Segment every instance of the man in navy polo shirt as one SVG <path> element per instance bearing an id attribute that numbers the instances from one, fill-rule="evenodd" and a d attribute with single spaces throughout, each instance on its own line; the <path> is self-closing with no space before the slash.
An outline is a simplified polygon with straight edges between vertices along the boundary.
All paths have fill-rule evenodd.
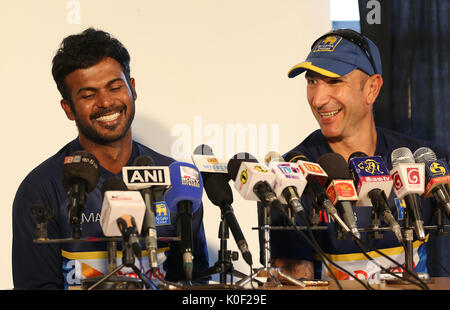
<path id="1" fill-rule="evenodd" d="M 122 166 L 132 166 L 135 159 L 143 154 L 152 158 L 155 166 L 169 166 L 174 160 L 155 151 L 133 140 L 131 126 L 135 112 L 135 101 L 137 97 L 134 78 L 130 78 L 129 55 L 125 47 L 116 39 L 105 32 L 89 28 L 80 34 L 68 36 L 63 41 L 53 60 L 52 73 L 62 97 L 61 106 L 68 119 L 75 121 L 79 134 L 77 138 L 67 144 L 56 154 L 45 161 L 29 173 L 18 189 L 13 205 L 13 233 L 12 260 L 14 287 L 20 289 L 64 289 L 79 286 L 83 279 L 104 276 L 108 271 L 106 242 L 34 243 L 36 228 L 36 220 L 31 211 L 32 206 L 38 204 L 49 207 L 54 217 L 48 221 L 48 235 L 50 239 L 71 238 L 72 229 L 68 222 L 68 197 L 62 183 L 62 171 L 64 158 L 80 150 L 91 152 L 99 161 L 99 180 L 95 189 L 88 194 L 84 212 L 81 217 L 83 237 L 104 237 L 100 223 L 100 215 L 103 198 L 101 192 L 101 187 L 104 181 L 114 176 L 122 177 Z M 158 242 L 159 274 L 169 281 L 177 281 L 185 279 L 179 242 Z M 201 206 L 192 216 L 193 237 L 194 275 L 208 268 L 208 257 L 203 222 L 203 209 Z M 157 205 L 157 213 L 164 214 L 164 221 L 157 226 L 157 237 L 177 237 L 176 223 L 171 220 L 169 210 L 160 196 Z M 150 277 L 147 258 L 136 262 L 136 266 Z M 121 275 L 136 276 L 130 267 L 120 270 Z"/>
<path id="2" fill-rule="evenodd" d="M 380 155 L 388 169 L 392 169 L 391 154 L 393 150 L 402 147 L 407 147 L 413 152 L 420 147 L 430 147 L 436 154 L 438 158 L 449 160 L 449 152 L 437 146 L 375 125 L 373 114 L 373 105 L 383 84 L 380 55 L 377 47 L 371 40 L 351 30 L 341 29 L 323 35 L 315 41 L 306 60 L 289 69 L 288 77 L 292 78 L 306 71 L 305 76 L 307 83 L 307 100 L 320 128 L 312 133 L 291 151 L 301 151 L 311 162 L 316 162 L 321 155 L 333 152 L 340 154 L 347 160 L 353 152 L 363 152 L 369 156 Z M 321 225 L 327 226 L 327 230 L 317 230 L 314 234 L 321 248 L 333 261 L 358 278 L 367 279 L 375 275 L 380 269 L 377 264 L 398 271 L 398 266 L 369 249 L 369 255 L 378 261 L 373 263 L 364 256 L 349 236 L 343 240 L 336 238 L 335 224 L 324 211 L 321 216 Z M 296 278 L 315 278 L 330 279 L 331 275 L 329 270 L 323 266 L 310 246 L 291 231 L 271 231 L 271 256 L 273 266 L 278 267 L 284 272 Z M 430 236 L 428 233 L 425 241 L 414 239 L 413 246 L 415 272 L 429 273 L 429 269 L 438 269 L 434 258 L 439 257 L 443 264 L 448 266 L 448 260 L 449 236 L 434 236 L 433 241 L 433 251 L 428 248 Z M 386 231 L 381 239 L 369 239 L 364 231 L 360 237 L 401 264 L 405 264 L 404 249 L 391 231 Z M 421 199 L 422 206 L 421 215 L 425 225 L 432 225 L 435 206 L 434 199 Z M 353 207 L 357 222 L 358 228 L 368 228 L 370 224 L 370 207 Z M 272 211 L 271 221 L 274 226 L 287 224 L 280 213 Z M 350 275 L 335 267 L 329 266 L 337 279 L 353 279 Z M 389 200 L 392 213 L 397 216 L 394 200 L 395 196 L 392 190 Z M 311 207 L 305 199 L 305 206 Z"/>

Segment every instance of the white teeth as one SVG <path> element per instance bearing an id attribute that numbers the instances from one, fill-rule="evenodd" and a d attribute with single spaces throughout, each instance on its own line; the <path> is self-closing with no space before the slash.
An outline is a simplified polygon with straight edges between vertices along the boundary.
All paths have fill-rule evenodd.
<path id="1" fill-rule="evenodd" d="M 331 117 L 338 113 L 340 111 L 338 110 L 334 111 L 325 113 L 320 113 L 321 116 L 327 118 L 327 117 Z"/>
<path id="2" fill-rule="evenodd" d="M 96 118 L 96 121 L 105 122 L 113 121 L 119 117 L 120 113 L 118 112 L 115 113 L 110 115 L 103 116 Z"/>

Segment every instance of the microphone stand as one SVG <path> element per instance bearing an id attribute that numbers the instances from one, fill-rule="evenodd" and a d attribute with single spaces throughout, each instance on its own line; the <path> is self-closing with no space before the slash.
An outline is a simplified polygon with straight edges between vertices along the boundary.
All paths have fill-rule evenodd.
<path id="1" fill-rule="evenodd" d="M 242 279 L 235 284 L 244 286 L 243 285 L 247 284 L 251 280 L 253 280 L 257 277 L 263 276 L 269 278 L 274 282 L 277 287 L 283 286 L 278 278 L 286 280 L 292 284 L 302 287 L 306 287 L 306 284 L 284 273 L 278 268 L 271 266 L 270 257 L 270 227 L 271 223 L 270 214 L 270 203 L 263 202 L 263 216 L 264 224 L 263 228 L 264 232 L 263 237 L 264 248 L 263 259 L 263 267 L 256 270 L 253 274 Z"/>
<path id="2" fill-rule="evenodd" d="M 109 273 L 103 277 L 86 279 L 82 281 L 82 288 L 92 290 L 98 287 L 105 289 L 111 289 L 110 287 L 101 286 L 104 282 L 111 278 L 112 281 L 108 281 L 106 286 L 111 286 L 111 282 L 114 284 L 120 283 L 118 285 L 114 285 L 112 289 L 143 289 L 143 283 L 148 288 L 155 290 L 159 288 L 139 270 L 136 265 L 131 243 L 124 235 L 122 241 L 123 251 L 122 264 L 116 267 L 116 255 L 117 253 L 115 241 L 108 241 L 108 267 Z M 114 275 L 124 267 L 131 267 L 139 278 L 139 279 L 123 276 Z M 95 282 L 91 285 L 88 285 L 93 282 Z"/>
<path id="3" fill-rule="evenodd" d="M 230 285 L 234 286 L 233 285 L 233 276 L 237 276 L 244 279 L 247 275 L 241 272 L 234 269 L 232 261 L 237 261 L 239 253 L 235 251 L 227 250 L 227 241 L 229 238 L 229 227 L 227 223 L 225 218 L 224 209 L 220 207 L 221 211 L 221 220 L 219 226 L 218 236 L 220 239 L 220 248 L 218 251 L 218 260 L 214 265 L 198 275 L 196 279 L 200 279 L 214 274 L 219 273 L 220 283 L 226 285 L 227 283 L 227 275 L 230 275 Z"/>

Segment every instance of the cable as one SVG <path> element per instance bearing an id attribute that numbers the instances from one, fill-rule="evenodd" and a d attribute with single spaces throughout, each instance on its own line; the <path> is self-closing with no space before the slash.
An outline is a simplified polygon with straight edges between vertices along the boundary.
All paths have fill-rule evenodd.
<path id="1" fill-rule="evenodd" d="M 400 276 L 386 268 L 385 268 L 375 260 L 367 254 L 367 252 L 363 250 L 362 246 L 362 242 L 356 238 L 355 243 L 361 251 L 363 255 L 367 257 L 369 260 L 373 261 L 384 271 L 401 280 L 406 280 L 401 276 Z M 424 286 L 411 280 L 412 279 L 406 279 L 408 281 L 420 287 L 425 290 L 429 289 L 424 282 L 423 284 L 425 284 Z"/>
<path id="2" fill-rule="evenodd" d="M 297 237 L 301 237 L 309 243 L 317 253 L 324 264 L 328 270 L 338 286 L 341 290 L 343 289 L 340 283 L 337 279 L 333 272 L 329 267 L 325 261 L 326 259 L 332 265 L 350 276 L 360 283 L 360 284 L 368 290 L 372 290 L 373 289 L 370 285 L 365 283 L 355 276 L 350 272 L 335 263 L 329 258 L 326 255 L 320 247 L 311 232 L 310 226 L 304 214 L 301 215 L 307 226 L 309 232 L 313 239 L 309 239 L 304 232 L 300 230 L 292 219 L 288 215 L 285 211 L 281 204 L 280 200 L 274 200 L 271 204 L 276 203 L 277 205 L 276 207 L 288 220 L 297 233 Z"/>
<path id="3" fill-rule="evenodd" d="M 450 272 L 443 266 L 441 261 L 438 259 L 438 263 L 439 265 L 444 271 L 445 272 L 450 275 Z"/>
<path id="4" fill-rule="evenodd" d="M 407 273 L 413 277 L 417 280 L 423 285 L 422 288 L 426 289 L 430 289 L 429 288 L 424 281 L 420 279 L 417 275 L 403 267 L 402 265 L 390 257 L 380 251 L 373 246 L 368 243 L 365 242 L 355 236 L 352 232 L 348 232 L 351 236 L 355 242 L 357 241 L 376 252 L 382 256 L 389 260 L 399 267 L 401 268 Z M 414 282 L 410 279 L 406 278 L 402 278 L 402 280 L 405 280 L 412 283 L 413 284 L 421 286 L 418 283 Z M 365 253 L 363 250 L 363 254 Z M 359 246 L 361 245 L 356 245 Z"/>

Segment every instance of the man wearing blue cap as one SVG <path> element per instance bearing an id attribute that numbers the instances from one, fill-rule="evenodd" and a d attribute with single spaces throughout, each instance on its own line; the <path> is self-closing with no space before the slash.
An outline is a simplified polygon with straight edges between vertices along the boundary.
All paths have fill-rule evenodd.
<path id="1" fill-rule="evenodd" d="M 318 38 L 314 43 L 306 60 L 292 67 L 287 74 L 290 79 L 304 72 L 307 83 L 307 100 L 320 128 L 312 133 L 297 146 L 290 151 L 298 151 L 304 154 L 310 161 L 315 162 L 322 155 L 333 152 L 338 153 L 348 160 L 351 154 L 358 151 L 363 152 L 369 156 L 381 156 L 388 170 L 392 169 L 391 154 L 398 147 L 408 147 L 413 152 L 420 147 L 427 146 L 434 150 L 439 158 L 449 158 L 448 154 L 439 147 L 375 125 L 373 106 L 383 84 L 381 60 L 378 48 L 370 39 L 352 30 L 346 29 L 338 29 L 330 32 Z M 367 259 L 351 238 L 340 239 L 336 237 L 336 225 L 325 212 L 322 212 L 320 225 L 327 226 L 327 230 L 316 230 L 314 234 L 318 243 L 327 256 L 344 269 L 332 267 L 325 268 L 310 246 L 291 231 L 271 231 L 271 251 L 272 265 L 279 268 L 284 272 L 296 278 L 313 278 L 330 279 L 333 273 L 337 279 L 352 279 L 351 275 L 363 279 L 369 279 L 380 271 L 379 264 L 386 268 L 398 271 L 398 266 L 374 252 L 368 252 L 378 263 Z M 391 231 L 385 231 L 382 239 L 369 239 L 365 233 L 361 233 L 361 238 L 376 248 L 382 250 L 394 260 L 404 264 L 404 249 Z M 427 236 L 426 241 L 415 240 L 413 244 L 415 272 L 428 273 L 427 262 Z M 358 228 L 369 228 L 371 221 L 371 207 L 353 207 Z M 432 222 L 434 208 L 430 199 L 422 199 L 422 218 L 426 225 Z M 273 211 L 271 219 L 274 226 L 286 224 L 282 216 Z M 397 215 L 395 197 L 392 191 L 389 201 L 393 214 Z M 303 197 L 305 207 L 309 208 L 312 204 Z"/>

